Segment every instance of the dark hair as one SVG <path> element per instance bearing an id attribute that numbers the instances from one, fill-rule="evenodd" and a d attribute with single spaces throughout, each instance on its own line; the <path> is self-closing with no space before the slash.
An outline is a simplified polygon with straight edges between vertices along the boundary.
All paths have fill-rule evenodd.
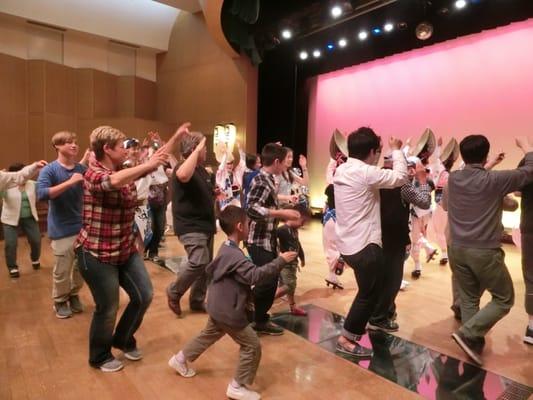
<path id="1" fill-rule="evenodd" d="M 460 151 L 463 161 L 467 164 L 477 164 L 485 162 L 487 158 L 490 148 L 490 144 L 488 140 L 485 136 L 481 135 L 469 135 L 463 139 L 460 143 Z"/>
<path id="2" fill-rule="evenodd" d="M 10 172 L 14 172 L 19 171 L 25 166 L 23 163 L 17 162 L 12 164 L 8 167 L 8 171 Z"/>
<path id="3" fill-rule="evenodd" d="M 239 222 L 245 223 L 246 217 L 246 212 L 243 208 L 233 205 L 227 205 L 221 212 L 219 216 L 219 220 L 220 226 L 223 231 L 226 235 L 230 235 L 234 233 L 236 227 Z"/>
<path id="4" fill-rule="evenodd" d="M 286 155 L 286 151 L 284 147 L 278 144 L 274 143 L 267 143 L 263 148 L 261 154 L 261 159 L 264 166 L 268 167 L 274 164 L 275 160 L 277 159 L 281 162 L 283 161 Z"/>
<path id="5" fill-rule="evenodd" d="M 455 161 L 453 158 L 454 157 L 450 157 L 442 163 L 448 173 L 451 170 Z"/>
<path id="6" fill-rule="evenodd" d="M 361 127 L 353 132 L 348 136 L 347 142 L 349 157 L 350 157 L 362 160 L 366 159 L 372 150 L 378 150 L 381 145 L 381 141 L 380 137 L 376 135 L 372 129 L 368 127 Z"/>
<path id="7" fill-rule="evenodd" d="M 255 168 L 257 157 L 259 157 L 259 155 L 258 154 L 254 154 L 246 153 L 246 161 L 245 159 L 246 167 L 251 170 Z"/>
<path id="8" fill-rule="evenodd" d="M 297 204 L 290 206 L 285 209 L 291 209 L 299 212 L 301 216 L 304 220 L 307 220 L 312 218 L 312 214 L 310 209 L 306 205 L 301 203 L 297 203 Z"/>

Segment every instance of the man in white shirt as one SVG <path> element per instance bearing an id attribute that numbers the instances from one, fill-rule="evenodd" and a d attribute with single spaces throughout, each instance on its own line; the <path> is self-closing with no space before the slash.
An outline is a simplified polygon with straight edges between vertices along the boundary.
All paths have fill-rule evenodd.
<path id="1" fill-rule="evenodd" d="M 376 166 L 380 156 L 382 147 L 381 139 L 371 128 L 363 127 L 348 135 L 348 161 L 337 168 L 336 173 L 333 179 L 337 218 L 336 232 L 338 237 L 337 246 L 340 253 L 348 265 L 353 268 L 359 289 L 345 321 L 343 331 L 337 342 L 337 350 L 353 356 L 367 358 L 372 356 L 372 350 L 359 345 L 358 341 L 365 332 L 366 326 L 381 291 L 384 272 L 382 248 L 379 190 L 399 187 L 408 182 L 407 163 L 401 149 L 402 141 L 392 137 L 388 140 L 392 151 L 393 170 L 381 169 Z"/>

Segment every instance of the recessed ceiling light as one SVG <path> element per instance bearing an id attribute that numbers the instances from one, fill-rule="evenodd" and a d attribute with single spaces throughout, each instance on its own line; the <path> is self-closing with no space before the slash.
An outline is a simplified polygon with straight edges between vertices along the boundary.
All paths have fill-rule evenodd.
<path id="1" fill-rule="evenodd" d="M 283 29 L 285 30 L 282 30 L 281 34 L 284 39 L 290 39 L 292 38 L 292 34 L 291 30 L 287 29 Z"/>
<path id="2" fill-rule="evenodd" d="M 313 52 L 313 56 L 314 58 L 318 58 L 322 55 L 321 54 L 320 50 L 316 49 Z"/>
<path id="3" fill-rule="evenodd" d="M 332 14 L 333 18 L 337 18 L 341 16 L 342 14 L 342 8 L 340 6 L 336 5 L 337 6 L 332 7 L 331 12 L 331 16 Z"/>
<path id="4" fill-rule="evenodd" d="M 455 8 L 460 9 L 462 9 L 466 7 L 467 3 L 467 1 L 465 0 L 457 0 L 455 3 Z"/>
<path id="5" fill-rule="evenodd" d="M 381 29 L 379 28 L 376 28 L 372 29 L 372 31 L 374 35 L 378 35 L 382 33 Z"/>
<path id="6" fill-rule="evenodd" d="M 364 31 L 360 31 L 358 35 L 359 40 L 364 41 L 362 40 L 366 40 L 368 36 L 368 32 Z"/>
<path id="7" fill-rule="evenodd" d="M 334 44 L 330 43 L 328 43 L 326 47 L 327 47 L 328 50 L 333 50 L 334 48 Z"/>
<path id="8" fill-rule="evenodd" d="M 394 29 L 394 25 L 391 23 L 386 23 L 383 28 L 385 32 L 390 32 Z"/>
<path id="9" fill-rule="evenodd" d="M 302 60 L 306 60 L 308 57 L 308 53 L 305 51 L 301 51 L 299 55 L 299 58 Z"/>
<path id="10" fill-rule="evenodd" d="M 338 41 L 338 43 L 339 47 L 343 48 L 346 47 L 347 43 L 347 40 L 343 38 Z"/>

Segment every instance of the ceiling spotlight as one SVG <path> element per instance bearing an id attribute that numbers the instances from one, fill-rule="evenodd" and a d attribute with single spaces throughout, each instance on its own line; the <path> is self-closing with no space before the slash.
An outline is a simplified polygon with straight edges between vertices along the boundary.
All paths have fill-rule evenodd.
<path id="1" fill-rule="evenodd" d="M 466 7 L 467 5 L 467 1 L 465 0 L 456 0 L 455 3 L 455 8 L 458 9 L 462 9 Z"/>
<path id="2" fill-rule="evenodd" d="M 282 30 L 281 34 L 283 38 L 283 39 L 287 39 L 287 40 L 292 38 L 292 34 L 291 30 L 287 29 L 283 29 L 285 30 Z"/>
<path id="3" fill-rule="evenodd" d="M 334 49 L 334 45 L 332 43 L 328 43 L 330 44 L 327 44 L 327 48 L 328 50 L 332 50 Z"/>
<path id="4" fill-rule="evenodd" d="M 314 59 L 315 58 L 319 58 L 321 56 L 321 52 L 317 49 L 315 49 L 312 54 L 313 54 Z"/>
<path id="5" fill-rule="evenodd" d="M 382 32 L 380 28 L 374 28 L 372 31 L 374 35 L 378 35 L 382 33 L 380 32 Z"/>
<path id="6" fill-rule="evenodd" d="M 306 60 L 308 57 L 308 53 L 305 51 L 301 51 L 299 55 L 299 58 L 302 60 Z"/>
<path id="7" fill-rule="evenodd" d="M 386 23 L 383 28 L 385 32 L 390 32 L 394 29 L 394 25 L 391 23 Z"/>
<path id="8" fill-rule="evenodd" d="M 398 23 L 398 28 L 401 30 L 403 30 L 407 29 L 408 25 L 406 22 L 402 22 Z"/>
<path id="9" fill-rule="evenodd" d="M 341 16 L 342 14 L 342 8 L 340 6 L 336 5 L 337 6 L 332 7 L 331 12 L 331 16 L 332 14 L 333 18 L 337 18 Z"/>
<path id="10" fill-rule="evenodd" d="M 365 31 L 360 31 L 362 32 L 359 32 L 358 36 L 359 40 L 363 41 L 363 40 L 367 39 L 368 35 L 369 34 Z"/>
<path id="11" fill-rule="evenodd" d="M 347 40 L 343 38 L 338 41 L 338 43 L 339 47 L 343 48 L 346 47 L 347 43 Z"/>
<path id="12" fill-rule="evenodd" d="M 422 22 L 417 25 L 417 26 L 415 30 L 416 36 L 419 40 L 426 40 L 430 38 L 432 36 L 433 32 L 433 26 L 431 23 L 427 22 Z"/>

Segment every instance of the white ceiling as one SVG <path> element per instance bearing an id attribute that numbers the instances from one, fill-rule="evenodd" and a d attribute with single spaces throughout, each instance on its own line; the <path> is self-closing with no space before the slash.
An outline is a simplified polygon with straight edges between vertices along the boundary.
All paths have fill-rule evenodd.
<path id="1" fill-rule="evenodd" d="M 178 9 L 192 13 L 196 12 L 201 11 L 201 7 L 199 3 L 199 0 L 153 0 L 159 2 Z"/>
<path id="2" fill-rule="evenodd" d="M 199 9 L 198 0 L 167 0 L 163 1 L 139 0 L 0 0 L 0 13 L 17 16 L 25 19 L 96 35 L 160 51 L 167 51 L 170 34 L 180 10 L 173 6 L 162 4 L 164 2 L 175 3 L 193 11 L 196 5 Z"/>

